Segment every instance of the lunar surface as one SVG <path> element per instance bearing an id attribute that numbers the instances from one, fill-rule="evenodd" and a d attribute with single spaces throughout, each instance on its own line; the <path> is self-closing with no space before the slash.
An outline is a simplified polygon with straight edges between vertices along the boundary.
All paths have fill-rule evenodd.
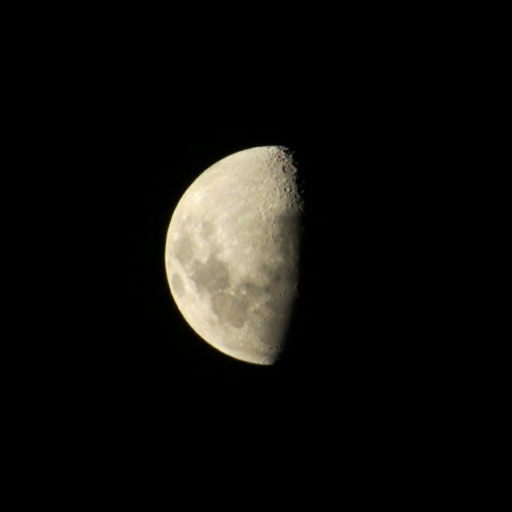
<path id="1" fill-rule="evenodd" d="M 214 164 L 200 175 L 185 192 L 172 216 L 167 235 L 165 254 L 166 271 L 171 292 L 177 306 L 188 323 L 199 336 L 222 353 L 243 361 L 263 365 L 271 365 L 277 360 L 284 346 L 297 292 L 301 225 L 302 202 L 297 184 L 297 169 L 285 147 L 270 146 L 252 148 L 231 155 Z"/>

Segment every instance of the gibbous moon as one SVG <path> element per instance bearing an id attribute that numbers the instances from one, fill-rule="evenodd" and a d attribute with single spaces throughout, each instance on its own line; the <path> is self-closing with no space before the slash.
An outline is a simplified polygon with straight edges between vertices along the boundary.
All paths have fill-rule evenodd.
<path id="1" fill-rule="evenodd" d="M 166 239 L 165 258 L 167 277 L 172 295 L 183 316 L 196 333 L 221 352 L 239 360 L 262 365 L 271 365 L 276 361 L 284 346 L 297 292 L 301 225 L 302 202 L 296 180 L 297 170 L 289 153 L 284 147 L 270 146 L 249 149 L 235 153 L 217 162 L 202 173 L 185 192 L 172 215 Z"/>

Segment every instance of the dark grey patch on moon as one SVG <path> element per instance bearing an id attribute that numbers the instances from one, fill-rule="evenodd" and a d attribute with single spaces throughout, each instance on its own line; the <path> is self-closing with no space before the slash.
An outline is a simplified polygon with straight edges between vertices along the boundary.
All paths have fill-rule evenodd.
<path id="1" fill-rule="evenodd" d="M 185 289 L 184 284 L 182 279 L 178 274 L 174 273 L 171 278 L 171 281 L 172 287 L 175 293 L 178 297 L 182 297 L 185 293 Z"/>
<path id="2" fill-rule="evenodd" d="M 247 314 L 248 304 L 244 301 L 228 293 L 221 293 L 213 296 L 212 301 L 212 306 L 213 310 L 217 316 L 220 323 L 227 323 L 237 328 L 242 328 L 247 319 Z"/>
<path id="3" fill-rule="evenodd" d="M 203 263 L 197 260 L 193 261 L 190 267 L 190 276 L 195 282 L 199 291 L 213 295 L 223 291 L 230 286 L 230 278 L 228 268 L 226 264 L 220 260 L 214 255 L 210 255 L 207 261 Z"/>
<path id="4" fill-rule="evenodd" d="M 176 241 L 174 250 L 176 257 L 184 267 L 191 261 L 194 255 L 194 243 L 192 239 L 189 234 L 185 232 L 180 238 Z"/>
<path id="5" fill-rule="evenodd" d="M 215 229 L 214 225 L 210 222 L 205 220 L 202 224 L 201 231 L 203 238 L 207 239 L 211 239 L 215 233 Z"/>
<path id="6" fill-rule="evenodd" d="M 265 263 L 260 266 L 260 270 L 266 277 L 266 279 L 269 284 L 267 291 L 274 294 L 279 293 L 283 290 L 288 290 L 292 289 L 295 283 L 296 273 L 294 268 L 289 268 L 291 267 L 290 263 L 282 261 L 277 261 L 272 265 Z"/>

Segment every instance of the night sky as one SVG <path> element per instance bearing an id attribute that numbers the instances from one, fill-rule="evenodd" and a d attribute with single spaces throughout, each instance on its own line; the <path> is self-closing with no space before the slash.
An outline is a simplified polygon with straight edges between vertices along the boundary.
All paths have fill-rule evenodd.
<path id="1" fill-rule="evenodd" d="M 268 489 L 301 499 L 316 473 L 320 484 L 310 491 L 317 509 L 319 496 L 329 495 L 338 506 L 352 477 L 365 496 L 375 488 L 366 484 L 372 470 L 378 483 L 388 477 L 401 493 L 412 466 L 436 450 L 435 432 L 444 435 L 445 417 L 458 401 L 459 381 L 449 396 L 445 390 L 457 363 L 445 340 L 458 333 L 444 331 L 441 324 L 451 313 L 450 275 L 459 263 L 445 255 L 456 224 L 443 231 L 442 202 L 452 198 L 446 174 L 457 162 L 444 160 L 442 150 L 453 142 L 453 130 L 442 103 L 446 78 L 432 79 L 428 66 L 437 66 L 438 58 L 424 59 L 411 43 L 412 33 L 402 36 L 366 6 L 358 26 L 351 17 L 319 9 L 314 21 L 308 5 L 303 24 L 273 19 L 275 7 L 256 9 L 223 27 L 194 5 L 189 20 L 172 10 L 156 29 L 156 13 L 146 23 L 123 21 L 120 9 L 110 19 L 96 11 L 80 32 L 77 21 L 56 16 L 59 31 L 35 19 L 42 36 L 27 42 L 26 56 L 17 59 L 21 74 L 11 73 L 21 99 L 5 96 L 16 117 L 8 131 L 21 142 L 15 165 L 6 171 L 5 203 L 11 205 L 11 192 L 19 193 L 5 218 L 21 241 L 3 249 L 23 261 L 14 301 L 25 313 L 5 338 L 21 350 L 16 360 L 6 357 L 3 363 L 16 373 L 7 390 L 23 390 L 23 397 L 16 400 L 24 430 L 21 445 L 35 450 L 36 474 L 46 474 L 51 461 L 85 487 L 75 497 L 87 496 L 100 479 L 116 498 L 131 494 L 116 485 L 134 487 L 141 481 L 163 489 L 174 505 L 182 483 L 209 482 L 216 476 L 222 504 L 227 490 L 241 491 L 237 509 L 260 498 L 269 506 Z M 304 192 L 305 209 L 299 296 L 282 359 L 271 367 L 251 365 L 221 354 L 195 334 L 178 311 L 168 287 L 164 262 L 165 239 L 173 210 L 190 184 L 209 166 L 234 152 L 262 145 L 284 145 L 294 153 Z M 238 42 L 257 13 L 263 16 L 240 53 Z M 200 484 L 184 486 L 187 506 L 205 489 Z M 427 52 L 437 35 L 430 26 L 421 41 Z M 396 16 L 397 24 L 416 32 L 416 20 Z M 388 471 L 393 462 L 402 469 L 399 479 Z M 51 481 L 59 490 L 68 486 L 60 476 Z M 198 19 L 213 32 L 203 39 Z M 151 492 L 141 491 L 144 507 Z M 376 32 L 367 11 L 374 13 Z"/>
<path id="2" fill-rule="evenodd" d="M 176 83 L 171 95 L 169 80 L 123 82 L 117 72 L 101 87 L 83 86 L 62 92 L 58 111 L 49 102 L 39 115 L 40 123 L 33 128 L 48 135 L 37 156 L 46 166 L 30 183 L 31 190 L 52 190 L 41 196 L 45 207 L 31 220 L 37 228 L 45 272 L 39 274 L 38 303 L 43 308 L 39 328 L 48 341 L 37 345 L 30 357 L 47 387 L 44 395 L 63 413 L 109 427 L 116 442 L 130 436 L 161 440 L 171 430 L 185 437 L 197 431 L 193 443 L 208 449 L 211 437 L 220 436 L 222 446 L 235 444 L 247 430 L 261 449 L 292 442 L 287 433 L 312 423 L 316 438 L 304 447 L 316 451 L 315 443 L 336 443 L 339 429 L 357 437 L 392 418 L 404 418 L 436 382 L 435 377 L 426 378 L 430 362 L 439 354 L 430 341 L 429 309 L 418 299 L 430 276 L 423 259 L 429 248 L 422 238 L 422 186 L 428 175 L 428 156 L 409 120 L 411 111 L 371 94 L 357 79 L 347 85 L 342 96 L 335 94 L 335 82 L 325 81 L 325 89 L 288 95 L 284 88 L 266 86 L 265 93 L 232 95 L 229 89 L 222 95 Z M 304 192 L 305 209 L 300 292 L 285 351 L 273 367 L 250 365 L 221 354 L 196 335 L 180 314 L 169 292 L 164 265 L 164 246 L 170 218 L 180 198 L 197 176 L 216 161 L 237 151 L 263 145 L 286 145 L 294 154 Z M 54 123 L 44 125 L 51 114 Z"/>
<path id="3" fill-rule="evenodd" d="M 287 400 L 300 402 L 311 392 L 336 401 L 397 386 L 397 375 L 413 372 L 417 353 L 407 338 L 422 335 L 413 324 L 415 305 L 408 298 L 418 274 L 413 261 L 419 249 L 412 239 L 415 229 L 407 208 L 415 201 L 418 183 L 409 172 L 412 139 L 398 123 L 382 126 L 386 115 L 368 103 L 363 107 L 364 92 L 355 96 L 343 106 L 309 102 L 309 109 L 299 108 L 298 99 L 277 97 L 273 103 L 248 105 L 238 99 L 228 103 L 187 95 L 188 104 L 180 110 L 175 102 L 160 102 L 165 92 L 159 89 L 152 100 L 148 89 L 136 102 L 124 96 L 90 98 L 63 117 L 55 144 L 65 148 L 58 163 L 67 171 L 56 178 L 56 201 L 50 204 L 50 219 L 45 223 L 59 228 L 52 230 L 51 257 L 60 290 L 57 309 L 68 321 L 57 324 L 57 338 L 65 337 L 64 351 L 70 351 L 70 361 L 62 365 L 72 375 L 91 372 L 91 387 L 116 389 L 126 401 L 131 393 L 142 394 L 149 401 L 165 402 L 173 397 L 200 399 L 222 384 L 245 403 L 244 390 L 263 397 L 277 387 Z M 305 209 L 300 294 L 286 351 L 274 367 L 254 366 L 234 360 L 211 348 L 194 333 L 178 311 L 168 289 L 164 264 L 164 247 L 168 225 L 176 204 L 193 180 L 210 165 L 233 152 L 261 145 L 283 145 L 293 151 L 304 190 Z M 405 365 L 401 362 L 410 349 L 415 357 Z"/>
<path id="4" fill-rule="evenodd" d="M 191 123 L 174 122 L 171 115 L 140 113 L 119 118 L 90 134 L 90 148 L 79 168 L 81 186 L 68 199 L 81 231 L 69 227 L 83 271 L 73 270 L 73 295 L 83 287 L 86 307 L 73 310 L 88 341 L 78 338 L 88 364 L 99 364 L 99 376 L 120 391 L 143 393 L 147 400 L 165 401 L 171 397 L 201 399 L 221 384 L 246 404 L 245 389 L 258 396 L 285 394 L 288 400 L 301 402 L 310 391 L 335 400 L 377 390 L 396 385 L 396 372 L 404 347 L 401 342 L 410 320 L 403 315 L 408 285 L 398 277 L 408 263 L 404 245 L 401 212 L 396 211 L 393 170 L 381 163 L 389 150 L 376 139 L 367 125 L 350 116 L 337 132 L 332 125 L 322 127 L 315 117 L 271 119 L 252 113 L 259 122 L 227 126 L 206 114 Z M 176 204 L 193 180 L 210 165 L 233 152 L 261 145 L 284 145 L 293 151 L 304 187 L 305 210 L 300 293 L 287 347 L 280 361 L 272 367 L 253 366 L 227 357 L 203 342 L 190 328 L 177 309 L 168 289 L 164 264 L 164 247 L 168 224 Z M 229 399 L 221 392 L 217 400 Z"/>

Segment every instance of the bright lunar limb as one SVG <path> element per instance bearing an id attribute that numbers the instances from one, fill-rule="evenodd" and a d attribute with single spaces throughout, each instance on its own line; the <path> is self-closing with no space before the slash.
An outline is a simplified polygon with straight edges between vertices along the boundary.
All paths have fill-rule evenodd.
<path id="1" fill-rule="evenodd" d="M 167 235 L 165 254 L 166 271 L 171 293 L 181 313 L 195 332 L 216 349 L 239 360 L 262 365 L 271 365 L 276 361 L 284 346 L 297 291 L 301 225 L 302 202 L 297 182 L 297 170 L 288 151 L 284 147 L 269 146 L 248 149 L 231 155 L 214 164 L 200 175 L 185 192 L 172 216 Z"/>

